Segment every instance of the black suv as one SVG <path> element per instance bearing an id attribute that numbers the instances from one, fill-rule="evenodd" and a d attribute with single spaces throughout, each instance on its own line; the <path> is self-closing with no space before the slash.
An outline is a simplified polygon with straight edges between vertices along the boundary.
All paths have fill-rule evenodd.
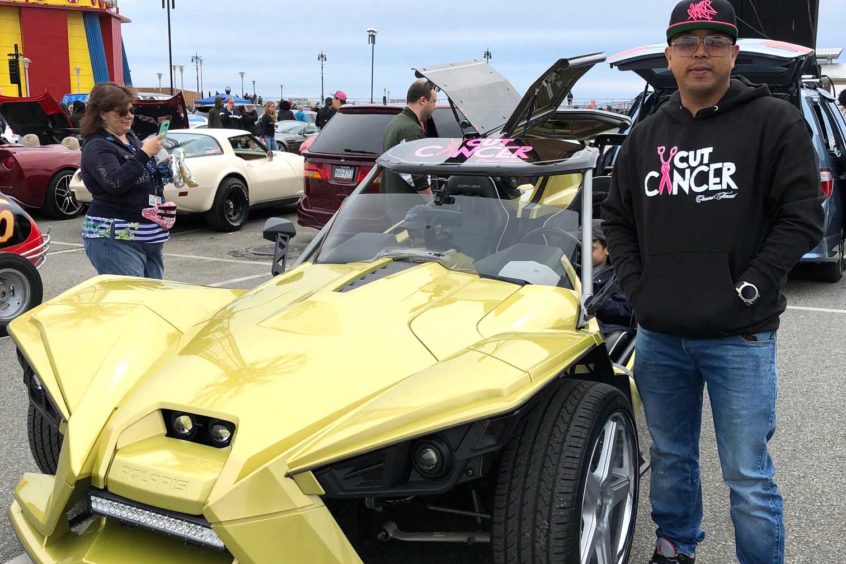
<path id="1" fill-rule="evenodd" d="M 837 107 L 835 97 L 822 86 L 816 75 L 813 50 L 799 45 L 764 39 L 739 39 L 740 50 L 733 74 L 747 77 L 751 82 L 767 84 L 774 96 L 787 100 L 800 109 L 812 134 L 820 168 L 821 188 L 826 197 L 823 206 L 826 213 L 823 237 L 817 246 L 803 257 L 802 261 L 816 266 L 820 279 L 831 282 L 839 281 L 846 266 L 844 256 L 846 209 L 846 123 Z M 654 44 L 630 50 L 609 58 L 610 65 L 624 71 L 633 71 L 646 80 L 649 90 L 645 90 L 632 110 L 633 124 L 651 115 L 668 99 L 677 88 L 673 75 L 667 68 L 664 52 L 666 44 Z"/>

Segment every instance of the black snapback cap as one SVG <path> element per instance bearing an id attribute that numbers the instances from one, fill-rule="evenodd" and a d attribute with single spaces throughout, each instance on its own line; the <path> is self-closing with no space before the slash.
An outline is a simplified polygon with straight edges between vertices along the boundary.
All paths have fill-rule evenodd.
<path id="1" fill-rule="evenodd" d="M 735 9 L 728 0 L 703 0 L 695 1 L 683 0 L 676 5 L 672 12 L 669 25 L 666 33 L 668 42 L 675 36 L 684 32 L 701 29 L 712 30 L 726 34 L 736 40 L 738 36 Z"/>

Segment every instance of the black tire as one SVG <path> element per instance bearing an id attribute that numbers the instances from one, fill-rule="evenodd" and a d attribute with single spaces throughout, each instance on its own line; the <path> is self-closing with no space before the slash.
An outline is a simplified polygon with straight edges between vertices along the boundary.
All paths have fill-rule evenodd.
<path id="1" fill-rule="evenodd" d="M 551 397 L 534 407 L 517 428 L 501 457 L 494 502 L 491 536 L 493 561 L 499 564 L 595 562 L 599 564 L 615 564 L 627 562 L 635 529 L 639 481 L 637 436 L 629 402 L 618 389 L 604 384 L 566 379 Z M 606 562 L 593 558 L 581 559 L 582 528 L 587 477 L 598 462 L 597 456 L 603 451 L 607 424 L 610 432 L 612 423 L 617 426 L 607 458 L 622 461 L 627 458 L 629 466 L 625 470 L 626 480 L 611 484 L 616 475 L 595 491 L 602 493 L 601 500 L 608 494 L 604 486 L 613 487 L 618 500 L 607 514 L 625 516 L 612 529 L 610 545 L 617 556 Z M 627 440 L 631 453 L 622 448 L 619 458 L 614 456 L 616 447 Z M 589 514 L 599 517 L 603 505 L 590 505 Z"/>
<path id="2" fill-rule="evenodd" d="M 39 272 L 30 261 L 18 255 L 9 253 L 0 253 L 0 337 L 7 335 L 7 325 L 16 317 L 41 303 L 43 296 L 43 284 Z"/>
<path id="3" fill-rule="evenodd" d="M 29 442 L 32 455 L 41 472 L 47 474 L 55 474 L 63 441 L 63 436 L 31 403 L 28 407 L 27 425 Z"/>
<path id="4" fill-rule="evenodd" d="M 840 249 L 837 261 L 833 262 L 821 263 L 817 265 L 817 276 L 819 280 L 831 283 L 837 283 L 842 279 L 844 269 L 846 269 L 846 253 L 843 251 L 846 240 L 840 242 Z"/>
<path id="5" fill-rule="evenodd" d="M 206 220 L 209 227 L 217 231 L 230 232 L 237 231 L 243 226 L 247 219 L 249 211 L 249 202 L 246 185 L 243 181 L 237 178 L 230 177 L 223 180 L 217 190 L 212 208 L 206 213 Z"/>
<path id="6" fill-rule="evenodd" d="M 70 189 L 70 181 L 75 172 L 73 169 L 63 169 L 56 173 L 51 179 L 45 194 L 45 199 L 43 209 L 45 214 L 54 219 L 69 219 L 75 217 L 82 211 L 83 205 L 77 201 L 75 195 Z"/>

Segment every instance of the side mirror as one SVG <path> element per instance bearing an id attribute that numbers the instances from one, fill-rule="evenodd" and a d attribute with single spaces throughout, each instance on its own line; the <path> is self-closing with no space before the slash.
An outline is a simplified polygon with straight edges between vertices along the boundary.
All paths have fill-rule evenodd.
<path id="1" fill-rule="evenodd" d="M 271 269 L 272 275 L 275 276 L 285 271 L 288 248 L 290 239 L 294 237 L 296 233 L 295 225 L 289 220 L 282 218 L 274 217 L 266 220 L 263 230 L 263 238 L 274 243 L 273 263 Z"/>

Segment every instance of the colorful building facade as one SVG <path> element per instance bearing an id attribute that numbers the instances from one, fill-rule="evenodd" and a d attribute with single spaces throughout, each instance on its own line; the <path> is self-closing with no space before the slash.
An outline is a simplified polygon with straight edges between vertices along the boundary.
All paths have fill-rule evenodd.
<path id="1" fill-rule="evenodd" d="M 121 24 L 131 21 L 119 14 L 116 0 L 0 0 L 0 56 L 13 53 L 15 43 L 25 58 L 30 60 L 28 67 L 29 93 L 27 89 L 26 68 L 20 63 L 21 89 L 24 96 L 37 96 L 48 90 L 56 100 L 68 93 L 86 93 L 98 82 L 110 81 L 130 85 L 131 80 L 121 34 Z M 0 65 L 0 94 L 8 96 L 18 96 L 18 85 L 12 84 L 8 66 L 5 62 Z"/>

